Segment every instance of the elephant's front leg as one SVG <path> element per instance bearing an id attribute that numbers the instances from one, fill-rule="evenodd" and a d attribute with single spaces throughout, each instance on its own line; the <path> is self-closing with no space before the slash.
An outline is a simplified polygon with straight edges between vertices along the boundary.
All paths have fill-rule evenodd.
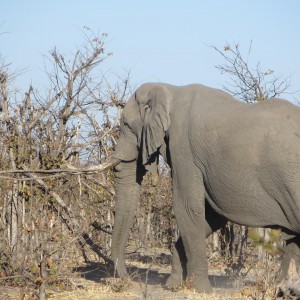
<path id="1" fill-rule="evenodd" d="M 208 265 L 206 255 L 206 241 L 205 243 L 206 233 L 205 206 L 205 191 L 202 177 L 200 172 L 194 165 L 190 168 L 186 165 L 174 169 L 173 178 L 173 190 L 174 212 L 184 247 L 187 259 L 187 279 L 198 292 L 207 292 L 211 291 L 211 286 L 208 279 Z"/>
<path id="2" fill-rule="evenodd" d="M 175 286 L 180 284 L 186 279 L 187 275 L 187 270 L 186 268 L 187 260 L 185 251 L 181 237 L 180 236 L 176 243 L 173 251 L 172 264 L 172 271 L 166 282 L 166 286 Z M 212 233 L 216 231 L 226 225 L 227 221 L 225 217 L 220 215 L 213 210 L 206 200 L 205 203 L 205 236 L 206 238 Z M 208 197 L 208 195 L 205 196 Z"/>

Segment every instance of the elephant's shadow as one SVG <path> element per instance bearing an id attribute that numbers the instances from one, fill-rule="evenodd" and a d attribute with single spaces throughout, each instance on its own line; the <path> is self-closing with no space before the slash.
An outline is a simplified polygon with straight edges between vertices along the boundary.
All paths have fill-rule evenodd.
<path id="1" fill-rule="evenodd" d="M 159 271 L 155 269 L 153 257 L 145 255 L 136 254 L 134 257 L 134 262 L 142 262 L 149 265 L 149 267 L 134 266 L 129 264 L 127 266 L 127 270 L 129 274 L 131 281 L 151 285 L 164 285 L 169 275 L 168 271 Z M 87 262 L 84 266 L 78 267 L 73 270 L 81 275 L 80 276 L 86 280 L 95 282 L 96 283 L 108 284 L 110 280 L 117 277 L 114 271 L 112 264 L 105 264 L 97 262 Z M 211 284 L 213 288 L 217 288 L 226 289 L 236 288 L 237 282 L 233 278 L 229 276 L 219 275 L 209 275 L 209 279 Z M 159 265 L 165 265 L 166 268 L 170 265 L 171 257 L 164 254 L 160 256 L 155 258 L 156 263 L 158 259 Z M 247 283 L 251 285 L 250 281 Z"/>
<path id="2" fill-rule="evenodd" d="M 163 254 L 154 258 L 148 255 L 135 254 L 131 255 L 127 265 L 127 270 L 131 280 L 135 282 L 144 283 L 151 285 L 159 285 L 164 284 L 169 274 L 170 273 L 161 273 L 153 268 L 153 262 L 166 265 L 166 266 L 170 264 L 170 256 Z M 111 279 L 117 277 L 114 270 L 112 263 L 102 263 L 96 262 L 90 261 L 92 262 L 86 262 L 84 266 L 77 267 L 73 271 L 80 274 L 80 276 L 86 280 L 105 284 Z M 149 265 L 149 267 L 145 267 L 130 265 L 130 261 L 133 261 L 139 265 Z"/>
<path id="3" fill-rule="evenodd" d="M 112 266 L 109 264 L 104 264 L 97 262 L 87 262 L 84 266 L 75 268 L 73 272 L 79 273 L 81 277 L 85 279 L 93 282 L 106 284 L 108 281 L 108 279 L 115 278 L 117 277 Z M 168 274 L 164 275 L 159 274 L 158 271 L 149 269 L 150 268 L 144 268 L 132 266 L 128 266 L 127 269 L 128 272 L 132 281 L 140 282 L 144 283 L 146 282 L 151 285 L 155 285 L 160 284 L 167 279 Z"/>

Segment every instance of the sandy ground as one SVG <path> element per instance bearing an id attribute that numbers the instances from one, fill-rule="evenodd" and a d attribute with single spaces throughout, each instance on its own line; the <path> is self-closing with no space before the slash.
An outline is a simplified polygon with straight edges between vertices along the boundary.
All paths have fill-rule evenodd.
<path id="1" fill-rule="evenodd" d="M 210 299 L 214 300 L 225 299 L 262 299 L 266 300 L 273 299 L 272 291 L 268 294 L 262 295 L 257 283 L 246 278 L 242 280 L 236 279 L 226 276 L 221 268 L 210 269 L 209 279 L 213 288 L 213 294 L 199 294 L 190 289 L 185 286 L 177 287 L 173 290 L 166 290 L 163 285 L 170 271 L 170 265 L 167 258 L 163 256 L 158 259 L 140 259 L 137 257 L 133 259 L 127 264 L 131 279 L 130 281 L 123 281 L 114 277 L 113 270 L 98 262 L 92 262 L 83 264 L 75 269 L 72 278 L 70 278 L 70 286 L 66 291 L 59 288 L 52 287 L 47 290 L 47 300 L 72 300 L 87 299 L 92 300 L 105 299 L 110 300 L 129 299 L 133 300 L 140 299 L 158 300 L 171 299 Z M 35 298 L 25 289 L 25 297 L 22 298 L 20 289 L 9 287 L 0 287 L 0 300 L 31 299 Z M 158 262 L 154 264 L 153 261 Z"/>

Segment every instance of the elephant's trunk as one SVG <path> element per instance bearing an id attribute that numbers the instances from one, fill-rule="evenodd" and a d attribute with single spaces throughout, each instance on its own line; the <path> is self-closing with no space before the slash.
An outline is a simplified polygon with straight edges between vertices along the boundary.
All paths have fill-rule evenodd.
<path id="1" fill-rule="evenodd" d="M 140 195 L 140 186 L 144 170 L 137 167 L 137 161 L 132 161 L 130 162 L 122 162 L 114 169 L 116 170 L 115 174 L 116 206 L 116 212 L 112 240 L 111 254 L 115 265 L 115 269 L 120 277 L 128 277 L 124 262 L 124 256 L 125 248 L 128 238 L 129 231 L 133 223 L 136 205 Z"/>

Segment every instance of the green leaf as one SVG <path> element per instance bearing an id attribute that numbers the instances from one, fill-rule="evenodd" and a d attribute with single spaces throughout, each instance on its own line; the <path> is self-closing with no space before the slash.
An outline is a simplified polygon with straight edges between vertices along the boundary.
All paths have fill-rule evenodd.
<path id="1" fill-rule="evenodd" d="M 281 230 L 279 229 L 273 229 L 269 231 L 268 234 L 271 242 L 278 242 L 279 238 L 280 238 Z"/>

